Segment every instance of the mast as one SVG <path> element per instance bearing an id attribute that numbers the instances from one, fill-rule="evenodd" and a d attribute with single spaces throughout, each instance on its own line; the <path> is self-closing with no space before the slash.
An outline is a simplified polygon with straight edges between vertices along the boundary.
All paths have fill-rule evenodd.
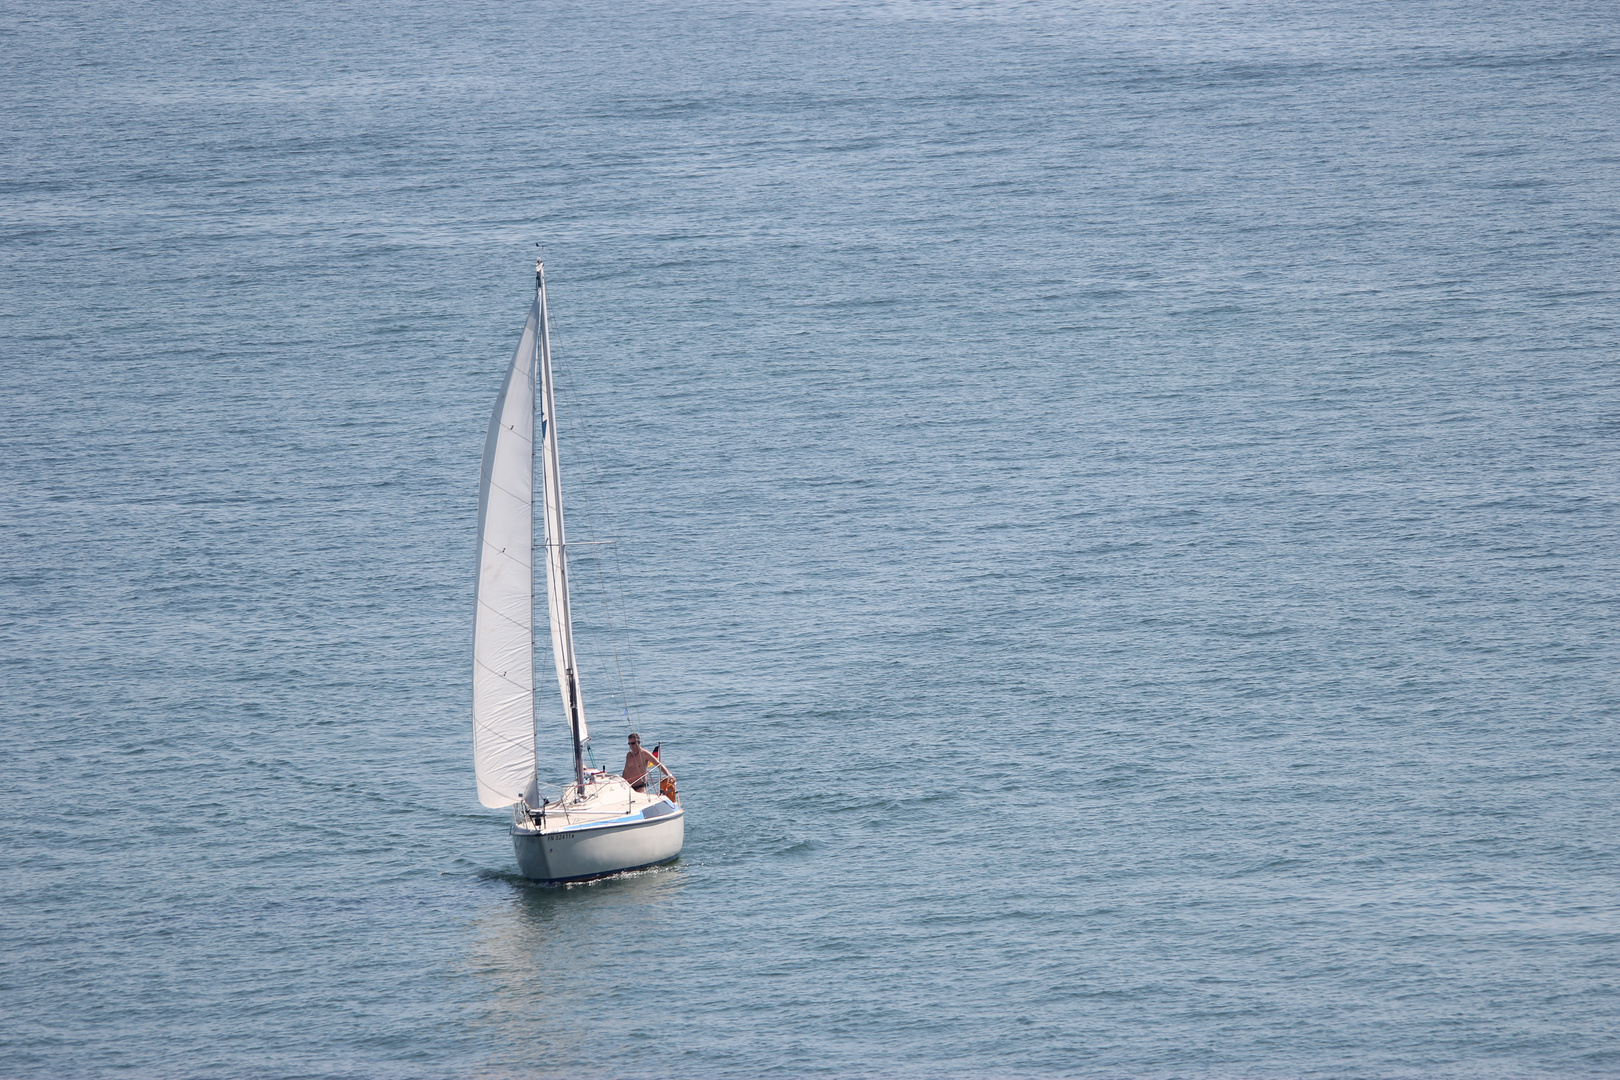
<path id="1" fill-rule="evenodd" d="M 540 445 L 544 495 L 548 614 L 557 678 L 572 737 L 577 795 L 584 797 L 584 746 L 589 738 L 582 695 L 578 683 L 571 616 L 557 440 L 554 385 L 549 340 L 549 314 L 542 261 L 536 261 L 536 283 L 539 320 Z"/>

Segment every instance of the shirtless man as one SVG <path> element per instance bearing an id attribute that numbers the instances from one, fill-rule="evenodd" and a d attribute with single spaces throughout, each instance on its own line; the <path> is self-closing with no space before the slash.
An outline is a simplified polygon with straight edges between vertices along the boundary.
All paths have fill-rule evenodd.
<path id="1" fill-rule="evenodd" d="M 631 733 L 628 738 L 629 749 L 621 775 L 637 791 L 645 790 L 646 783 L 646 774 L 650 766 L 658 763 L 656 757 L 649 751 L 642 749 L 638 733 Z"/>

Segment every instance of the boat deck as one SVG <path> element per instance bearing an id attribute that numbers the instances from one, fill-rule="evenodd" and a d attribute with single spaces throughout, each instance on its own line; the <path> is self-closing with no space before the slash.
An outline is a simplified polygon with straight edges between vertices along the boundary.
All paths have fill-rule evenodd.
<path id="1" fill-rule="evenodd" d="M 515 809 L 512 832 L 538 834 L 636 822 L 674 812 L 675 806 L 655 790 L 636 791 L 622 777 L 597 770 L 587 770 L 583 799 L 574 784 L 566 788 L 561 800 L 546 803 L 543 807 L 526 811 L 521 806 Z"/>

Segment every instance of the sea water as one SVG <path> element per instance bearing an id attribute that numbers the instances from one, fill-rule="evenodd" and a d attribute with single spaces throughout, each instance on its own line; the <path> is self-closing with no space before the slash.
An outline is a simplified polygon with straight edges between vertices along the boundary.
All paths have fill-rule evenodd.
<path id="1" fill-rule="evenodd" d="M 1 16 L 0 319 L 0 1073 L 8 1077 L 1588 1077 L 1620 1075 L 1620 352 L 1619 23 L 1605 3 L 483 3 L 97 4 L 13 3 Z M 528 307 L 537 242 L 548 260 L 586 704 L 596 762 L 616 768 L 628 729 L 663 745 L 689 815 L 685 853 L 673 867 L 581 887 L 539 887 L 518 878 L 505 817 L 474 798 L 468 709 L 477 473 L 487 417 Z M 568 740 L 542 640 L 538 726 L 543 780 L 568 777 Z"/>

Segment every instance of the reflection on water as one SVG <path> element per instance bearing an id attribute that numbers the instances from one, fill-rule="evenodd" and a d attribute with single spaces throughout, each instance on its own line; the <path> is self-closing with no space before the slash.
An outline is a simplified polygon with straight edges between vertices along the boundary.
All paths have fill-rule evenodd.
<path id="1" fill-rule="evenodd" d="M 489 901 L 471 921 L 471 950 L 463 970 L 485 984 L 473 1023 L 486 1031 L 492 1069 L 544 1076 L 567 1067 L 570 1075 L 590 1074 L 605 1045 L 621 1053 L 625 1032 L 604 1024 L 602 1018 L 659 989 L 660 935 L 687 878 L 679 863 L 574 885 L 541 885 L 513 873 L 480 873 L 489 885 Z"/>

